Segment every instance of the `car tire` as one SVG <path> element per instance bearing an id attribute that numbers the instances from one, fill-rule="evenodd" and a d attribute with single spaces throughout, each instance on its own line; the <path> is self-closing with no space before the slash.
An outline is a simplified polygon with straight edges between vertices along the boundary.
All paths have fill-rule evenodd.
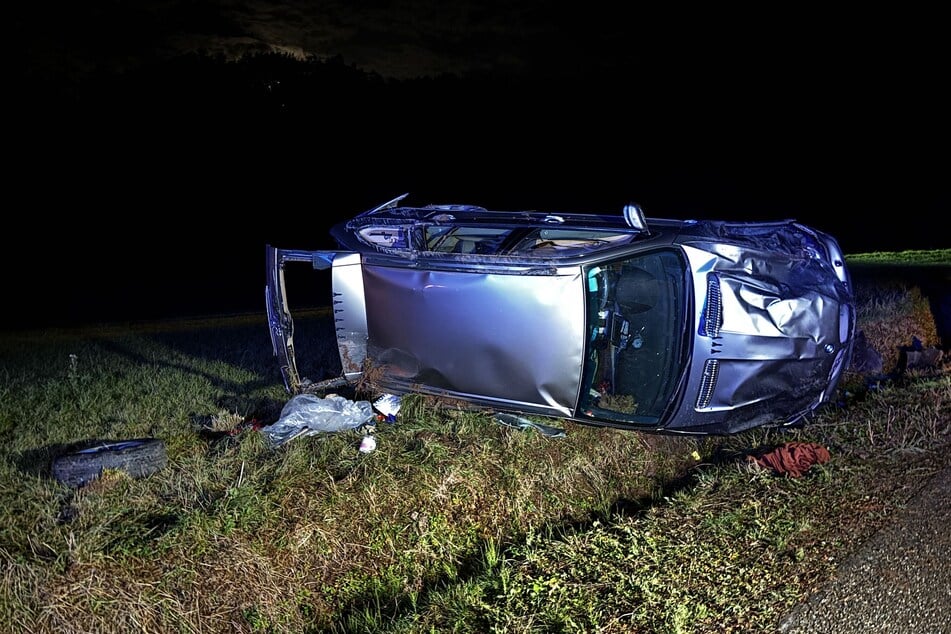
<path id="1" fill-rule="evenodd" d="M 72 487 L 81 487 L 100 477 L 105 470 L 117 470 L 122 471 L 135 478 L 145 477 L 162 469 L 167 463 L 167 451 L 163 441 L 155 438 L 118 441 L 103 441 L 90 444 L 85 448 L 72 451 L 57 457 L 52 461 L 52 475 L 58 481 Z"/>

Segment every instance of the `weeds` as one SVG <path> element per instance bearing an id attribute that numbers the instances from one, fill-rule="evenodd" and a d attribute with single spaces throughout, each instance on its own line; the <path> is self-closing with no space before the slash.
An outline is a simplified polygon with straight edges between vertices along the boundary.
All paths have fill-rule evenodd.
<path id="1" fill-rule="evenodd" d="M 785 611 L 829 577 L 838 561 L 889 517 L 918 482 L 943 463 L 951 424 L 951 380 L 943 369 L 890 376 L 870 385 L 860 376 L 849 376 L 841 399 L 798 429 L 757 429 L 734 437 L 701 439 L 653 436 L 565 423 L 565 439 L 498 425 L 487 414 L 422 396 L 405 397 L 396 422 L 377 424 L 377 450 L 362 455 L 359 430 L 301 438 L 275 450 L 252 425 L 275 421 L 286 398 L 267 345 L 247 345 L 262 340 L 263 322 L 226 321 L 152 328 L 0 337 L 0 434 L 4 439 L 0 469 L 0 628 L 4 631 L 379 632 L 718 632 L 767 631 Z M 142 481 L 111 472 L 85 488 L 70 491 L 49 478 L 50 458 L 78 439 L 152 435 L 167 441 L 169 467 Z M 930 344 L 934 328 L 915 289 L 889 289 L 880 296 L 864 295 L 860 324 L 880 351 L 900 347 L 912 332 Z M 745 459 L 752 451 L 794 439 L 823 443 L 834 458 L 798 479 L 777 477 Z M 307 320 L 298 324 L 298 344 L 316 351 L 312 358 L 333 359 L 317 338 L 307 339 Z M 313 315 L 314 331 L 326 333 L 328 316 Z M 319 378 L 337 370 L 315 365 L 308 372 Z"/>

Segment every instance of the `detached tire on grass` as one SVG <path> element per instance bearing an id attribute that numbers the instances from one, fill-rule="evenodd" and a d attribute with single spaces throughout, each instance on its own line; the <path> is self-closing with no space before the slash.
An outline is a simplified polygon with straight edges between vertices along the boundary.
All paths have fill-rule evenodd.
<path id="1" fill-rule="evenodd" d="M 167 453 L 163 440 L 151 438 L 140 439 L 120 441 L 104 441 L 90 445 L 86 448 L 72 451 L 55 458 L 52 464 L 52 474 L 57 481 L 73 487 L 80 487 L 100 477 L 105 470 L 120 470 L 135 478 L 148 476 L 164 468 L 167 463 Z"/>

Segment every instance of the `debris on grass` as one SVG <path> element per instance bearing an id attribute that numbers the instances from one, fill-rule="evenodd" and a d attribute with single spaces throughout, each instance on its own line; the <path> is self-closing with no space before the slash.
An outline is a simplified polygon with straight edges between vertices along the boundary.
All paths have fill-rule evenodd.
<path id="1" fill-rule="evenodd" d="M 555 438 L 562 438 L 566 436 L 566 432 L 562 429 L 536 422 L 524 417 L 507 413 L 496 413 L 492 418 L 497 422 L 505 426 L 523 430 L 528 429 L 533 429 L 548 437 Z"/>
<path id="2" fill-rule="evenodd" d="M 760 467 L 773 470 L 776 474 L 792 477 L 802 477 L 813 465 L 828 462 L 831 458 L 829 451 L 819 443 L 798 442 L 792 441 L 756 456 L 749 456 L 749 461 L 754 463 Z"/>
<path id="3" fill-rule="evenodd" d="M 303 393 L 293 397 L 285 404 L 278 421 L 261 429 L 273 446 L 280 446 L 296 438 L 318 434 L 356 429 L 372 421 L 374 417 L 374 412 L 369 401 L 352 401 L 341 396 L 333 394 L 322 397 L 311 394 Z"/>

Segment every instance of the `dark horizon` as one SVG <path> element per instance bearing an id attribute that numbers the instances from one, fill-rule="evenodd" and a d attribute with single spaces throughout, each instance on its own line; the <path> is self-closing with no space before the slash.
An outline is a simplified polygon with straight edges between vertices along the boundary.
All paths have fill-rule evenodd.
<path id="1" fill-rule="evenodd" d="M 265 244 L 289 248 L 333 248 L 329 226 L 408 191 L 411 204 L 462 203 L 504 210 L 540 209 L 566 212 L 619 213 L 624 203 L 639 202 L 649 217 L 743 220 L 795 219 L 836 236 L 845 253 L 950 248 L 951 240 L 941 230 L 941 220 L 951 208 L 941 156 L 948 131 L 940 98 L 910 75 L 902 80 L 906 93 L 881 93 L 863 69 L 845 85 L 836 84 L 832 75 L 733 75 L 714 72 L 714 60 L 675 75 L 670 65 L 641 73 L 625 63 L 599 66 L 596 73 L 513 75 L 476 72 L 396 80 L 362 70 L 338 58 L 324 61 L 259 54 L 234 63 L 210 56 L 187 55 L 119 73 L 97 72 L 75 82 L 26 72 L 15 100 L 9 147 L 13 158 L 5 250 L 8 300 L 2 327 L 61 326 L 263 311 Z M 318 293 L 302 302 L 323 304 Z"/>

